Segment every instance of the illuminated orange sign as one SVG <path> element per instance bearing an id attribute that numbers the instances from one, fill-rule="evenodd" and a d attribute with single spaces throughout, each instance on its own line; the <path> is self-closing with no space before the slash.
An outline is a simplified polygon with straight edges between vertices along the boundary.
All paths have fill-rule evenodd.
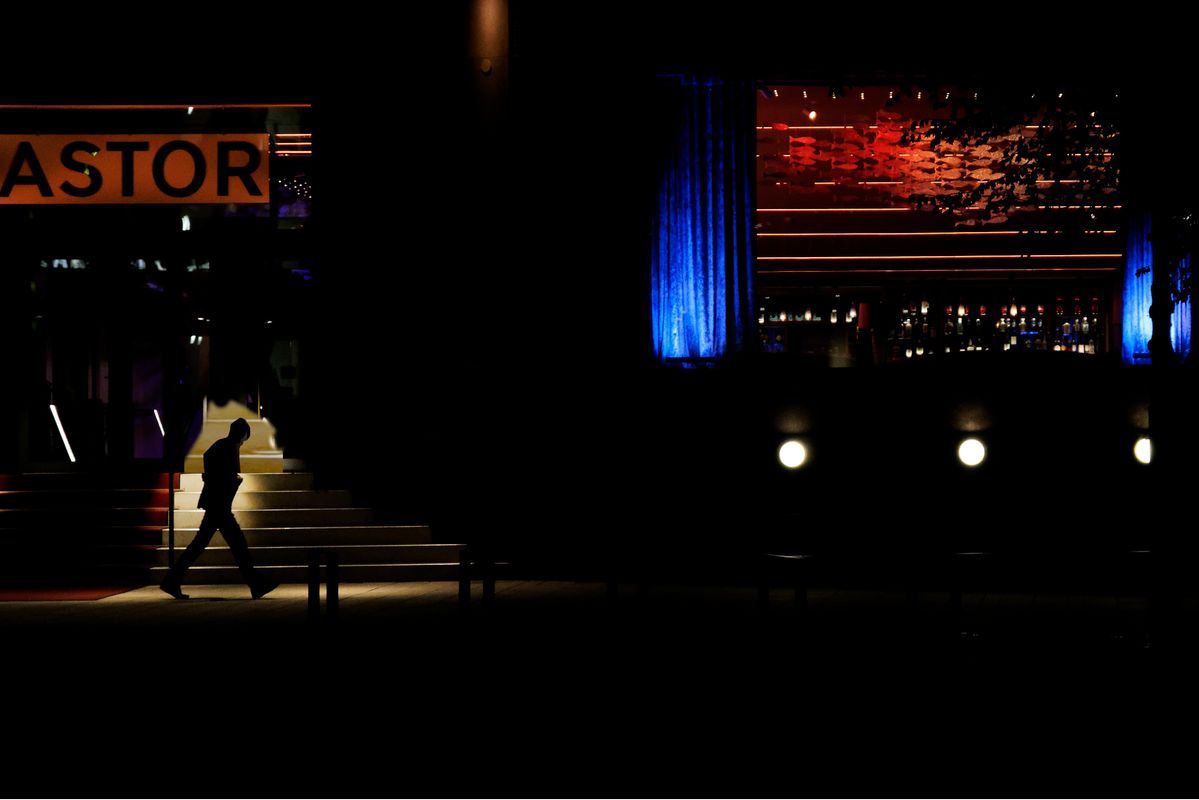
<path id="1" fill-rule="evenodd" d="M 0 135 L 0 204 L 36 204 L 269 203 L 268 134 L 100 135 L 68 135 Z"/>

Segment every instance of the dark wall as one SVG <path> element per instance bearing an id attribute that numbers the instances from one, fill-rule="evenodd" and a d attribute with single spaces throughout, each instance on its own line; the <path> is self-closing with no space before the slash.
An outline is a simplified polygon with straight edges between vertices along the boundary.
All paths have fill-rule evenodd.
<path id="1" fill-rule="evenodd" d="M 327 485 L 347 485 L 393 519 L 436 522 L 440 539 L 491 537 L 535 551 L 588 550 L 594 543 L 682 540 L 720 549 L 727 542 L 801 536 L 813 546 L 970 532 L 989 535 L 1012 527 L 1030 535 L 1085 536 L 1104 521 L 1095 497 L 1114 498 L 1142 476 L 1129 465 L 1127 408 L 1135 402 L 1139 378 L 1119 369 L 1064 371 L 1045 364 L 1007 373 L 985 369 L 929 374 L 914 370 L 833 373 L 790 364 L 690 372 L 660 371 L 649 358 L 648 255 L 654 151 L 648 146 L 654 76 L 661 72 L 706 71 L 771 77 L 954 73 L 1118 76 L 1125 65 L 1106 42 L 1079 36 L 1030 51 L 1013 32 L 972 50 L 969 62 L 889 19 L 861 23 L 745 8 L 700 16 L 688 8 L 649 14 L 641 7 L 564 14 L 512 0 L 506 34 L 488 45 L 471 29 L 477 3 L 431 4 L 399 20 L 346 15 L 250 19 L 250 31 L 229 50 L 228 20 L 162 28 L 154 42 L 182 54 L 177 72 L 149 69 L 142 48 L 114 46 L 93 60 L 88 87 L 51 73 L 5 92 L 41 99 L 86 95 L 95 98 L 305 99 L 315 103 L 317 281 L 323 300 L 304 346 L 306 395 L 301 415 L 312 464 Z M 999 443 L 987 468 L 967 476 L 952 461 L 952 410 L 967 400 L 988 407 Z M 815 459 L 808 470 L 784 475 L 773 458 L 779 435 L 804 418 Z M 1058 31 L 1043 29 L 1028 37 L 1046 42 Z M 1039 500 L 1058 500 L 1052 512 L 1037 511 Z"/>

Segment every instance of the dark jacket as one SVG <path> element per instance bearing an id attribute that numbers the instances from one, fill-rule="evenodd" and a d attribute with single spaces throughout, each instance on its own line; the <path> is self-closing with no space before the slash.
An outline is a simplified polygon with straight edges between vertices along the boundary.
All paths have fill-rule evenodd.
<path id="1" fill-rule="evenodd" d="M 242 479 L 238 474 L 240 470 L 239 443 L 227 437 L 218 440 L 208 448 L 204 455 L 203 487 L 197 507 L 204 509 L 229 509 Z"/>

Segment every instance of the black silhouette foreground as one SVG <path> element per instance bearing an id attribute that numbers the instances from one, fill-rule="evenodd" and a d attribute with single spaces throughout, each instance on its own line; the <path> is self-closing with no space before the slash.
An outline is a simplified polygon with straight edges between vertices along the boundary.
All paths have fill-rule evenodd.
<path id="1" fill-rule="evenodd" d="M 159 588 L 176 599 L 188 599 L 181 589 L 184 574 L 205 549 L 218 528 L 231 550 L 254 599 L 261 598 L 277 587 L 279 583 L 261 578 L 256 574 L 245 537 L 232 512 L 232 502 L 243 480 L 240 474 L 240 447 L 250 437 L 250 428 L 245 419 L 239 418 L 231 423 L 228 436 L 217 441 L 207 449 L 204 455 L 203 488 L 197 505 L 206 511 L 195 537 L 169 571 Z"/>

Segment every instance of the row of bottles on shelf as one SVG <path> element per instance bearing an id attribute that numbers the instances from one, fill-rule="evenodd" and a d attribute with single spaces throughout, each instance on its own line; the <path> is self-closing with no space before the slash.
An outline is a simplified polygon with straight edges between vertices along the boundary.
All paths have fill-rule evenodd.
<path id="1" fill-rule="evenodd" d="M 991 316 L 985 303 L 973 307 L 961 301 L 956 308 L 947 304 L 943 318 L 933 319 L 928 302 L 912 303 L 901 310 L 893 336 L 896 346 L 907 358 L 941 352 L 1032 350 L 1055 351 L 1095 354 L 1103 351 L 1103 323 L 1099 314 L 1099 299 L 1093 297 L 1088 311 L 1079 298 L 1074 298 L 1073 308 L 1058 298 L 1050 316 L 1044 304 L 1029 305 L 1012 302 L 997 309 L 999 313 Z"/>
<path id="2" fill-rule="evenodd" d="M 758 319 L 758 324 L 797 322 L 804 322 L 855 323 L 858 316 L 856 305 L 851 305 L 846 308 L 833 307 L 826 316 L 820 311 L 815 311 L 809 306 L 799 310 L 798 308 L 790 310 L 774 309 L 768 311 L 764 308 L 759 308 Z"/>

